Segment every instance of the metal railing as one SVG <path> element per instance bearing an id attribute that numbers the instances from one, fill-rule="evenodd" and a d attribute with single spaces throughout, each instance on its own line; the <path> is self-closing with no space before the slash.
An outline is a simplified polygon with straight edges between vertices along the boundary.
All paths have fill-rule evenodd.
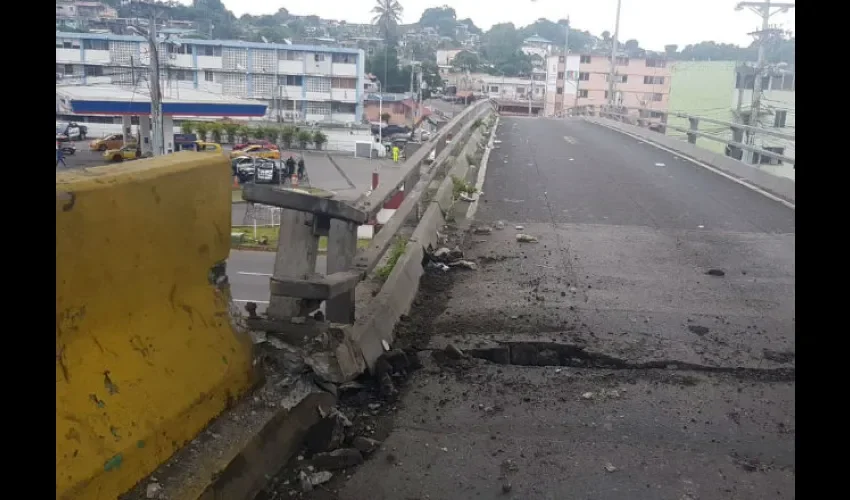
<path id="1" fill-rule="evenodd" d="M 725 144 L 732 150 L 747 151 L 793 165 L 795 164 L 795 158 L 744 143 L 743 139 L 746 134 L 765 135 L 789 141 L 795 141 L 795 135 L 781 132 L 775 130 L 677 112 L 669 112 L 640 107 L 630 107 L 618 106 L 614 107 L 590 105 L 572 107 L 574 116 L 592 116 L 614 120 L 619 122 L 648 128 L 663 134 L 668 130 L 674 130 L 685 134 L 689 143 L 697 145 L 697 137 Z M 729 127 L 732 133 L 732 139 L 726 138 L 699 130 L 699 123 L 707 123 Z M 668 117 L 673 117 L 687 119 L 689 124 L 687 128 L 667 124 Z M 657 120 L 652 115 L 660 115 Z M 637 111 L 636 114 L 629 111 Z"/>

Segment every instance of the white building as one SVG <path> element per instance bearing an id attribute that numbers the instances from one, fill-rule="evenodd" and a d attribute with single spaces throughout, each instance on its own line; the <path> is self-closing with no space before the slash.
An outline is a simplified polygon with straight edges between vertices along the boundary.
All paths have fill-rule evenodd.
<path id="1" fill-rule="evenodd" d="M 580 61 L 581 56 L 577 54 L 569 54 L 565 59 L 563 55 L 546 57 L 546 81 L 545 92 L 544 115 L 550 117 L 563 115 L 564 110 L 574 106 L 576 100 Z"/>
<path id="2" fill-rule="evenodd" d="M 533 79 L 529 78 L 496 76 L 490 75 L 482 75 L 477 78 L 477 82 L 481 93 L 490 98 L 513 101 L 514 100 L 529 100 L 529 94 L 532 101 L 543 101 L 546 90 L 546 84 L 544 76 L 542 74 L 538 77 Z"/>
<path id="3" fill-rule="evenodd" d="M 552 51 L 552 42 L 537 35 L 524 39 L 521 51 L 525 54 L 531 56 L 538 56 L 543 59 L 546 59 Z"/>
<path id="4" fill-rule="evenodd" d="M 177 92 L 185 86 L 233 97 L 262 100 L 268 104 L 268 118 L 273 119 L 277 117 L 323 123 L 360 123 L 362 119 L 365 57 L 363 50 L 334 47 L 255 43 L 239 41 L 182 39 L 172 38 L 160 44 L 161 77 L 167 81 L 162 93 Z M 60 33 L 56 33 L 56 63 L 57 83 L 69 84 L 108 83 L 133 87 L 147 76 L 150 57 L 147 42 L 142 37 L 107 34 Z"/>
<path id="5" fill-rule="evenodd" d="M 784 134 L 795 135 L 795 73 L 793 68 L 770 68 L 768 76 L 763 77 L 759 116 L 757 126 L 771 129 Z M 752 65 L 741 65 L 736 70 L 735 88 L 731 105 L 733 109 L 743 115 L 745 120 L 749 118 L 753 95 L 755 73 Z M 791 158 L 795 158 L 794 141 L 765 134 L 756 134 L 754 146 Z M 764 157 L 753 159 L 762 163 L 777 164 L 777 160 Z"/>

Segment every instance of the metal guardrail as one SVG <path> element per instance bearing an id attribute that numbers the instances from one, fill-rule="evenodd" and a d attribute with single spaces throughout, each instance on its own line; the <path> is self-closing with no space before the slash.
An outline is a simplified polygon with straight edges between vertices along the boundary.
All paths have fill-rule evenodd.
<path id="1" fill-rule="evenodd" d="M 794 135 L 784 133 L 764 128 L 675 112 L 669 112 L 640 107 L 621 107 L 609 108 L 605 106 L 586 105 L 574 107 L 574 115 L 583 116 L 596 116 L 630 124 L 649 128 L 663 134 L 668 129 L 685 133 L 689 143 L 696 144 L 697 137 L 725 144 L 731 148 L 746 151 L 794 165 L 795 159 L 784 155 L 746 144 L 741 141 L 745 133 L 768 135 L 790 141 L 795 141 Z M 729 127 L 733 134 L 732 140 L 704 132 L 699 131 L 698 127 L 700 122 L 710 123 Z M 670 116 L 687 119 L 690 123 L 688 128 L 670 125 L 665 121 Z M 654 121 L 647 113 L 654 113 L 662 115 L 662 121 Z M 637 110 L 638 114 L 630 114 L 628 110 Z"/>

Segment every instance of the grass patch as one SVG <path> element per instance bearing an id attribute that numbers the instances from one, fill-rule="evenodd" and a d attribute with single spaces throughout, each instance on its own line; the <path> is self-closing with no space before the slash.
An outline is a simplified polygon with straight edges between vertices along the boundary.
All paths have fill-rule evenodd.
<path id="1" fill-rule="evenodd" d="M 243 233 L 246 235 L 241 243 L 233 240 L 231 242 L 231 248 L 248 248 L 255 247 L 258 249 L 263 249 L 276 250 L 278 246 L 279 232 L 279 226 L 257 226 L 257 236 L 254 240 L 254 230 L 253 226 L 232 226 L 231 233 Z M 325 252 L 327 249 L 327 237 L 323 236 L 319 238 L 319 252 Z M 357 242 L 357 249 L 367 248 L 370 244 L 370 240 L 359 240 Z M 261 245 L 261 242 L 265 239 L 266 243 Z"/>
<path id="2" fill-rule="evenodd" d="M 390 275 L 399 259 L 403 254 L 406 248 L 407 240 L 404 238 L 396 237 L 392 247 L 389 249 L 390 253 L 386 264 L 376 270 L 376 275 L 381 281 L 385 281 Z"/>
<path id="3" fill-rule="evenodd" d="M 464 192 L 470 195 L 474 194 L 478 191 L 474 185 L 456 176 L 452 175 L 451 177 L 453 185 L 452 193 L 455 200 L 459 197 L 460 193 Z"/>

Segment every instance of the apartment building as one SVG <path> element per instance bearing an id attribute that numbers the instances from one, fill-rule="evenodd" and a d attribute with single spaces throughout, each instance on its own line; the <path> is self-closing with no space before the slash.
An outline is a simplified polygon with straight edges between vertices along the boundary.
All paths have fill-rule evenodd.
<path id="1" fill-rule="evenodd" d="M 334 47 L 256 43 L 237 41 L 170 38 L 160 44 L 161 73 L 164 80 L 163 90 L 166 96 L 172 87 L 176 93 L 184 86 L 229 96 L 266 101 L 270 118 L 282 118 L 321 123 L 360 123 L 363 115 L 364 62 L 365 56 L 363 50 Z M 140 74 L 147 74 L 150 55 L 146 41 L 142 37 L 108 34 L 60 33 L 56 33 L 56 61 L 57 83 L 68 84 L 109 83 L 125 86 L 138 84 Z"/>
<path id="2" fill-rule="evenodd" d="M 671 72 L 667 61 L 662 57 L 631 58 L 624 56 L 617 56 L 615 66 L 614 103 L 626 107 L 641 107 L 665 112 L 668 108 L 671 83 Z M 603 106 L 609 102 L 610 56 L 590 54 L 580 56 L 577 84 L 577 93 L 576 106 Z M 651 115 L 652 118 L 660 118 L 660 115 Z"/>
<path id="3" fill-rule="evenodd" d="M 796 82 L 794 67 L 769 67 L 766 75 L 762 77 L 762 87 L 759 116 L 756 120 L 752 119 L 752 104 L 756 70 L 753 64 L 743 64 L 735 67 L 735 88 L 732 99 L 731 107 L 742 122 L 770 129 L 789 135 L 795 135 L 795 96 Z M 756 134 L 754 138 L 754 146 L 795 159 L 794 141 L 765 134 Z M 755 156 L 753 163 L 778 164 L 778 160 Z"/>
<path id="4" fill-rule="evenodd" d="M 565 111 L 576 105 L 578 76 L 580 68 L 580 54 L 570 54 L 566 56 L 562 55 L 549 56 L 546 60 L 546 77 L 544 111 L 544 116 L 552 117 L 557 116 L 563 116 Z"/>

